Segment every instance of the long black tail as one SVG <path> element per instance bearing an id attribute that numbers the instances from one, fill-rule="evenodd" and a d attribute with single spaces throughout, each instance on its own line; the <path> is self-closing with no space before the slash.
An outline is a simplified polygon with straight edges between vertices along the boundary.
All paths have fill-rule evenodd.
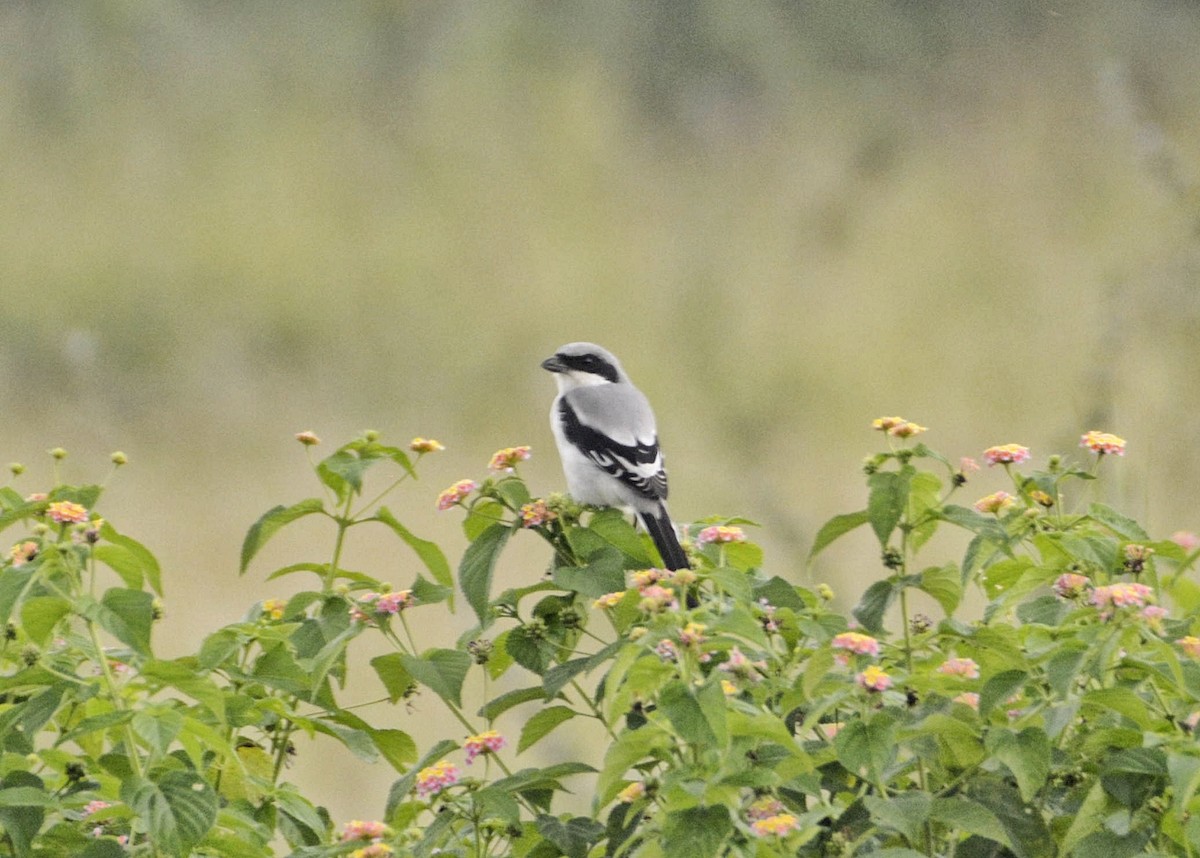
<path id="1" fill-rule="evenodd" d="M 638 516 L 654 543 L 666 568 L 673 571 L 690 568 L 690 564 L 685 553 L 678 540 L 674 527 L 664 506 L 660 502 L 655 510 L 639 511 Z"/>

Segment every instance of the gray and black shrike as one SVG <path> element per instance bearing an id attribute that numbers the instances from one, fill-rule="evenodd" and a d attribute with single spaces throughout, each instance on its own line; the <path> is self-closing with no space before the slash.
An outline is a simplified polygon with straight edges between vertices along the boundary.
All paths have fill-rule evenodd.
<path id="1" fill-rule="evenodd" d="M 562 462 L 569 493 L 578 502 L 589 505 L 632 509 L 651 537 L 667 569 L 674 570 L 691 567 L 666 510 L 668 483 L 658 442 L 654 415 L 645 396 L 632 384 L 614 355 L 593 343 L 579 342 L 565 345 L 540 365 L 555 375 L 558 392 L 550 412 L 551 426 Z"/>

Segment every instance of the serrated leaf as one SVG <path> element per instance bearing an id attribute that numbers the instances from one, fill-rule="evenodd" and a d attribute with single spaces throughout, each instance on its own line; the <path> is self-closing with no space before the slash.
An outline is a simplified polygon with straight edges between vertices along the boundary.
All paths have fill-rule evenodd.
<path id="1" fill-rule="evenodd" d="M 675 681 L 662 688 L 658 696 L 659 710 L 667 717 L 675 731 L 682 740 L 696 746 L 710 748 L 723 747 L 727 738 L 725 726 L 725 700 L 719 700 L 719 709 L 704 706 L 688 685 L 681 681 Z M 711 686 L 719 691 L 717 684 Z"/>
<path id="2" fill-rule="evenodd" d="M 464 553 L 459 568 L 459 583 L 464 595 L 483 627 L 490 625 L 491 619 L 488 609 L 493 575 L 497 560 L 513 530 L 506 524 L 492 524 L 472 541 Z"/>
<path id="3" fill-rule="evenodd" d="M 61 619 L 71 611 L 70 601 L 54 596 L 37 596 L 25 600 L 21 607 L 20 616 L 22 628 L 31 641 L 41 646 L 45 646 Z"/>
<path id="4" fill-rule="evenodd" d="M 903 516 L 908 502 L 912 472 L 911 466 L 897 472 L 878 472 L 868 477 L 869 494 L 867 511 L 869 522 L 881 545 L 886 547 L 890 537 Z"/>
<path id="5" fill-rule="evenodd" d="M 897 595 L 896 587 L 893 581 L 886 579 L 874 583 L 864 592 L 859 602 L 852 611 L 853 615 L 867 631 L 876 634 L 880 633 L 883 629 L 883 617 Z"/>
<path id="6" fill-rule="evenodd" d="M 239 574 L 244 574 L 253 558 L 276 532 L 288 524 L 306 516 L 322 512 L 324 508 L 323 500 L 316 498 L 311 498 L 290 506 L 279 505 L 264 513 L 249 529 L 243 542 Z"/>
<path id="7" fill-rule="evenodd" d="M 445 649 L 431 649 L 422 653 L 419 657 L 401 653 L 401 662 L 404 668 L 414 679 L 457 707 L 461 707 L 461 693 L 463 684 L 472 662 L 471 656 L 462 651 Z"/>
<path id="8" fill-rule="evenodd" d="M 372 729 L 367 732 L 381 754 L 398 772 L 402 772 L 417 759 L 417 747 L 415 742 L 409 734 L 398 729 Z"/>
<path id="9" fill-rule="evenodd" d="M 1031 727 L 1017 732 L 999 729 L 988 732 L 985 744 L 990 755 L 1007 767 L 1016 779 L 1021 798 L 1027 802 L 1032 801 L 1044 785 L 1050 771 L 1050 742 L 1044 731 L 1039 728 Z"/>
<path id="10" fill-rule="evenodd" d="M 711 858 L 718 854 L 726 838 L 734 830 L 728 809 L 722 805 L 711 806 L 700 806 L 667 813 L 662 833 L 662 846 L 664 858 Z"/>
<path id="11" fill-rule="evenodd" d="M 131 778 L 122 785 L 121 798 L 137 815 L 158 849 L 181 858 L 188 855 L 215 823 L 218 809 L 218 798 L 210 786 L 198 773 L 187 771 L 170 771 L 155 780 Z"/>
<path id="12" fill-rule="evenodd" d="M 37 571 L 36 566 L 26 565 L 19 568 L 7 567 L 0 576 L 0 627 L 7 625 L 11 618 L 13 610 L 31 583 Z"/>
<path id="13" fill-rule="evenodd" d="M 118 573 L 130 589 L 140 589 L 144 579 L 156 594 L 162 596 L 161 570 L 157 559 L 143 544 L 132 538 L 119 533 L 106 521 L 101 527 L 100 536 L 103 542 L 94 547 L 92 555 Z"/>
<path id="14" fill-rule="evenodd" d="M 586 858 L 591 844 L 597 842 L 604 834 L 604 826 L 593 820 L 583 817 L 575 817 L 565 822 L 547 814 L 541 814 L 535 819 L 535 824 L 540 834 L 557 848 L 566 858 Z"/>
<path id="15" fill-rule="evenodd" d="M 1008 834 L 994 813 L 981 804 L 963 796 L 944 798 L 934 798 L 930 812 L 930 818 L 951 828 L 997 842 L 1007 847 L 1012 845 Z"/>
<path id="16" fill-rule="evenodd" d="M 518 753 L 525 751 L 539 740 L 563 723 L 575 717 L 576 713 L 568 707 L 562 706 L 553 706 L 538 711 L 527 720 L 522 728 L 518 744 Z"/>
<path id="17" fill-rule="evenodd" d="M 183 715 L 175 709 L 165 706 L 152 706 L 135 713 L 130 721 L 136 735 L 159 756 L 164 756 L 182 728 L 184 720 Z"/>
<path id="18" fill-rule="evenodd" d="M 619 509 L 606 509 L 595 512 L 588 520 L 587 531 L 621 553 L 622 559 L 621 563 L 624 568 L 645 568 L 653 564 L 645 542 L 633 525 Z"/>
<path id="19" fill-rule="evenodd" d="M 987 680 L 980 692 L 978 711 L 981 717 L 986 717 L 991 710 L 998 704 L 1007 700 L 1023 689 L 1025 683 L 1028 678 L 1028 672 L 1021 670 L 1009 670 L 994 675 Z"/>
<path id="20" fill-rule="evenodd" d="M 1139 542 L 1147 542 L 1150 538 L 1143 528 L 1134 520 L 1119 513 L 1112 508 L 1102 503 L 1094 502 L 1088 507 L 1088 517 L 1112 531 L 1124 539 Z"/>
<path id="21" fill-rule="evenodd" d="M 414 679 L 405 667 L 400 653 L 392 652 L 371 659 L 370 663 L 388 694 L 390 702 L 395 703 L 407 694 Z"/>
<path id="22" fill-rule="evenodd" d="M 938 567 L 929 567 L 921 573 L 918 588 L 932 597 L 938 602 L 947 617 L 951 616 L 957 607 L 962 597 L 961 573 L 956 565 L 951 563 Z"/>
<path id="23" fill-rule="evenodd" d="M 85 609 L 85 616 L 96 622 L 109 633 L 142 655 L 150 655 L 150 645 L 151 629 L 154 619 L 153 597 L 149 593 L 139 590 L 114 588 L 105 592 L 99 603 L 92 603 L 89 610 Z"/>
<path id="24" fill-rule="evenodd" d="M 389 527 L 414 551 L 438 584 L 452 588 L 454 583 L 450 566 L 440 547 L 435 543 L 418 537 L 409 530 L 385 507 L 380 507 L 376 514 L 376 519 Z"/>
<path id="25" fill-rule="evenodd" d="M 875 781 L 894 758 L 895 753 L 894 728 L 890 721 L 877 717 L 871 721 L 855 720 L 848 723 L 839 731 L 834 741 L 839 762 L 849 771 L 859 776 Z"/>
<path id="26" fill-rule="evenodd" d="M 45 812 L 38 799 L 38 804 L 8 805 L 0 806 L 0 826 L 13 849 L 13 855 L 17 858 L 26 858 L 33 854 L 32 845 L 43 823 Z M 0 781 L 0 790 L 27 790 L 45 795 L 42 781 L 32 773 L 21 771 L 12 771 Z"/>
<path id="27" fill-rule="evenodd" d="M 825 523 L 818 532 L 809 553 L 810 560 L 840 537 L 865 524 L 870 520 L 869 512 L 864 510 L 859 512 L 844 514 L 836 516 Z"/>
<path id="28" fill-rule="evenodd" d="M 917 842 L 929 818 L 933 799 L 926 793 L 918 792 L 909 792 L 887 797 L 868 795 L 863 800 L 874 822 L 899 831 L 909 842 Z"/>
<path id="29" fill-rule="evenodd" d="M 542 687 L 535 686 L 527 688 L 513 690 L 498 696 L 484 705 L 478 712 L 479 716 L 490 722 L 508 710 L 524 703 L 535 701 L 543 701 L 547 699 Z"/>

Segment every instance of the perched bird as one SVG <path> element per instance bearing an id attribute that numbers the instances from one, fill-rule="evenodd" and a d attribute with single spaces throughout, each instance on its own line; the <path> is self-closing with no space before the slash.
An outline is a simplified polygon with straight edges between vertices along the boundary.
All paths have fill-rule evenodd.
<path id="1" fill-rule="evenodd" d="M 645 396 L 630 381 L 616 357 L 603 348 L 592 343 L 578 342 L 565 345 L 540 365 L 555 375 L 558 392 L 550 412 L 551 423 L 570 493 L 577 502 L 591 505 L 632 509 L 653 540 L 665 566 L 672 571 L 691 567 L 679 542 L 665 505 L 669 488 L 658 441 L 654 415 Z"/>

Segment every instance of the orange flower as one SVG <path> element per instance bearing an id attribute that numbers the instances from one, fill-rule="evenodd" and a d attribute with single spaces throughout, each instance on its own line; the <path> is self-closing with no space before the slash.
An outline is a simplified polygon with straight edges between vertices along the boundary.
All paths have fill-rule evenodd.
<path id="1" fill-rule="evenodd" d="M 70 501 L 59 501 L 50 503 L 47 509 L 48 516 L 54 521 L 60 523 L 80 523 L 88 520 L 88 510 L 81 505 Z"/>

